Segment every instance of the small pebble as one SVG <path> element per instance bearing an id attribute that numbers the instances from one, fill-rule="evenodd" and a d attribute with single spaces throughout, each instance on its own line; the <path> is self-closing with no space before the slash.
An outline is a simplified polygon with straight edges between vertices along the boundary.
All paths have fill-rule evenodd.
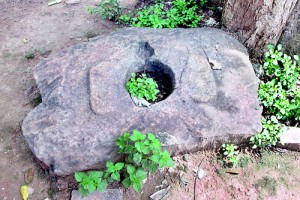
<path id="1" fill-rule="evenodd" d="M 206 172 L 204 170 L 200 168 L 201 169 L 196 169 L 192 170 L 196 173 L 197 178 L 199 179 L 203 178 L 206 174 Z"/>
<path id="2" fill-rule="evenodd" d="M 183 159 L 183 160 L 187 162 L 189 159 L 189 155 L 188 154 L 184 154 Z"/>
<path id="3" fill-rule="evenodd" d="M 34 173 L 32 168 L 28 168 L 30 169 L 27 169 L 24 175 L 25 181 L 27 184 L 31 183 L 33 181 Z"/>
<path id="4" fill-rule="evenodd" d="M 170 167 L 168 170 L 169 173 L 174 173 L 175 172 L 174 168 Z"/>

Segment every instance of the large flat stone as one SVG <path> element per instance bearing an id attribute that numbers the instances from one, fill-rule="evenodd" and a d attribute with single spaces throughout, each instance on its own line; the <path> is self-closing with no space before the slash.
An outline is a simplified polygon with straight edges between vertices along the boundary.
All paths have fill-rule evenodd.
<path id="1" fill-rule="evenodd" d="M 81 197 L 79 192 L 78 190 L 74 190 L 72 191 L 71 200 L 122 200 L 123 198 L 123 190 L 121 189 L 108 189 L 104 192 L 99 192 L 97 191 L 90 194 L 86 197 Z"/>
<path id="2" fill-rule="evenodd" d="M 70 174 L 76 171 L 99 167 L 99 163 L 117 158 L 115 142 L 117 137 L 127 131 L 137 129 L 144 133 L 151 132 L 158 135 L 162 142 L 175 154 L 214 146 L 224 142 L 240 142 L 261 130 L 261 110 L 257 96 L 258 82 L 249 59 L 246 48 L 236 40 L 219 29 L 206 28 L 198 29 L 149 29 L 128 28 L 98 37 L 87 43 L 79 44 L 52 55 L 38 64 L 33 70 L 34 76 L 41 93 L 43 102 L 27 115 L 23 123 L 22 128 L 24 136 L 36 157 L 49 166 L 51 171 L 60 175 Z M 161 70 L 172 78 L 174 89 L 173 93 L 163 101 L 153 104 L 149 108 L 135 106 L 125 88 L 126 83 L 132 73 L 150 67 Z"/>
<path id="3" fill-rule="evenodd" d="M 278 146 L 291 150 L 296 151 L 300 151 L 300 128 L 294 127 L 288 127 L 288 129 L 283 133 L 281 138 L 283 145 L 278 145 Z"/>

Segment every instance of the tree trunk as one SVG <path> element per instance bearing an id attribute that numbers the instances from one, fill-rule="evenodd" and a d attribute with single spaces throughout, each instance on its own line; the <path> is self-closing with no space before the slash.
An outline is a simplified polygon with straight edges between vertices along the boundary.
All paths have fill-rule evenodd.
<path id="1" fill-rule="evenodd" d="M 278 40 L 279 40 L 283 30 L 296 4 L 299 0 L 227 0 L 224 10 L 223 14 L 222 23 L 225 29 L 229 31 L 237 33 L 240 40 L 243 43 L 248 47 L 255 48 L 259 50 L 263 50 L 269 43 L 277 44 Z"/>
<path id="2" fill-rule="evenodd" d="M 298 1 L 287 23 L 285 30 L 283 32 L 281 40 L 280 38 L 280 44 L 281 42 L 286 53 L 288 53 L 289 55 L 293 55 L 297 54 L 300 55 L 300 1 Z"/>

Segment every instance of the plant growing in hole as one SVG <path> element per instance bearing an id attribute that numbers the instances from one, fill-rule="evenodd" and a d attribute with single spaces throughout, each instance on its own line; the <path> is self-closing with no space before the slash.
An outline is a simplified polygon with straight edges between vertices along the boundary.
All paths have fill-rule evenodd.
<path id="1" fill-rule="evenodd" d="M 142 187 L 143 182 L 147 177 L 148 173 L 154 173 L 159 168 L 174 166 L 173 160 L 170 157 L 168 150 L 162 151 L 161 149 L 161 145 L 158 139 L 152 134 L 148 132 L 147 136 L 136 130 L 131 134 L 127 132 L 117 138 L 116 144 L 118 147 L 118 153 L 123 154 L 125 158 L 124 162 L 119 162 L 115 164 L 109 161 L 106 162 L 106 170 L 102 171 L 93 171 L 85 173 L 83 172 L 75 172 L 75 178 L 78 183 L 79 181 L 79 190 L 81 195 L 85 196 L 93 192 L 97 189 L 100 191 L 105 191 L 109 182 L 117 181 L 121 181 L 121 177 L 124 177 L 122 183 L 126 188 L 133 187 L 136 192 L 140 192 Z"/>
<path id="2" fill-rule="evenodd" d="M 222 145 L 223 159 L 227 164 L 235 166 L 238 165 L 239 160 L 237 156 L 238 152 L 238 151 L 235 150 L 238 148 L 236 145 L 232 144 L 224 144 Z"/>
<path id="3" fill-rule="evenodd" d="M 267 146 L 275 146 L 277 142 L 281 142 L 281 136 L 283 132 L 284 129 L 275 116 L 271 116 L 270 119 L 263 118 L 262 121 L 263 131 L 260 133 L 255 134 L 255 135 L 250 138 L 250 144 L 252 144 L 252 148 L 255 149 L 260 148 L 264 148 Z"/>
<path id="4" fill-rule="evenodd" d="M 137 76 L 136 73 L 132 73 L 132 77 L 131 78 L 126 84 L 126 88 L 130 95 L 139 99 L 145 98 L 148 101 L 155 101 L 157 98 L 157 94 L 159 93 L 158 86 L 154 79 L 150 78 L 147 77 L 146 74 L 142 74 L 141 76 Z"/>

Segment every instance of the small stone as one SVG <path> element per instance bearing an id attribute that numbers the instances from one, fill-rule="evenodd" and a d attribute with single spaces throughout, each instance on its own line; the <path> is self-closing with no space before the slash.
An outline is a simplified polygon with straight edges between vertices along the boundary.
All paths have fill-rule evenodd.
<path id="1" fill-rule="evenodd" d="M 143 107 L 149 107 L 151 105 L 148 101 L 143 98 L 139 99 L 133 96 L 131 96 L 132 99 L 135 104 L 135 105 Z"/>
<path id="2" fill-rule="evenodd" d="M 203 178 L 206 174 L 206 173 L 203 169 L 199 168 L 201 169 L 195 169 L 193 170 L 195 173 L 198 179 L 199 179 Z"/>
<path id="3" fill-rule="evenodd" d="M 161 200 L 165 198 L 168 193 L 168 192 L 170 188 L 170 186 L 166 188 L 158 191 L 151 195 L 150 198 L 152 200 Z"/>
<path id="4" fill-rule="evenodd" d="M 168 170 L 169 173 L 174 173 L 175 172 L 174 168 L 170 167 Z"/>
<path id="5" fill-rule="evenodd" d="M 187 162 L 189 159 L 189 155 L 188 154 L 184 154 L 183 159 L 183 160 Z"/>
<path id="6" fill-rule="evenodd" d="M 167 180 L 165 178 L 162 182 L 162 185 L 169 185 Z"/>
<path id="7" fill-rule="evenodd" d="M 181 187 L 186 187 L 189 182 L 189 180 L 182 176 L 180 176 L 180 183 Z"/>
<path id="8" fill-rule="evenodd" d="M 80 2 L 80 0 L 66 0 L 66 4 L 69 5 L 73 5 L 81 3 Z"/>
<path id="9" fill-rule="evenodd" d="M 27 169 L 24 175 L 25 181 L 27 184 L 31 183 L 33 180 L 34 176 L 34 172 L 32 168 L 28 168 L 30 169 Z"/>
<path id="10" fill-rule="evenodd" d="M 215 13 L 211 10 L 208 11 L 208 16 L 211 16 Z"/>
<path id="11" fill-rule="evenodd" d="M 216 20 L 213 18 L 211 17 L 205 21 L 206 26 L 214 26 L 218 25 L 218 21 L 217 23 Z"/>
<path id="12" fill-rule="evenodd" d="M 262 65 L 261 65 L 257 63 L 253 63 L 252 65 L 255 72 L 258 77 L 261 77 L 263 74 L 264 73 Z"/>

